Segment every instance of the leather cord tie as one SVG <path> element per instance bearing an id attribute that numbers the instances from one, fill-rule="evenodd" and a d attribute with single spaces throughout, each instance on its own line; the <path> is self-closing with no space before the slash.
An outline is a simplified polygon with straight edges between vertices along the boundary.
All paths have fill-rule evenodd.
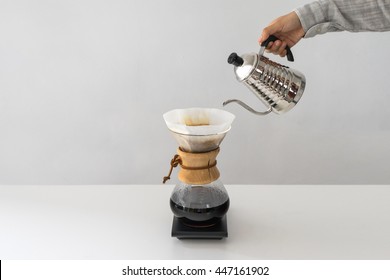
<path id="1" fill-rule="evenodd" d="M 171 179 L 170 178 L 170 177 L 174 167 L 175 169 L 180 163 L 180 167 L 187 170 L 200 170 L 209 169 L 216 166 L 217 165 L 217 161 L 215 160 L 213 164 L 211 164 L 211 166 L 209 161 L 207 166 L 199 167 L 194 167 L 184 166 L 182 163 L 182 161 L 179 155 L 176 154 L 171 161 L 170 165 L 171 165 L 169 172 L 169 174 L 163 178 L 163 184 L 167 183 L 165 182 Z"/>
<path id="2" fill-rule="evenodd" d="M 166 181 L 170 179 L 170 176 L 173 170 L 173 168 L 178 167 L 176 166 L 180 163 L 181 165 L 181 160 L 180 156 L 176 154 L 171 161 L 170 165 L 171 165 L 169 172 L 169 174 L 163 178 L 163 183 L 164 185 Z"/>

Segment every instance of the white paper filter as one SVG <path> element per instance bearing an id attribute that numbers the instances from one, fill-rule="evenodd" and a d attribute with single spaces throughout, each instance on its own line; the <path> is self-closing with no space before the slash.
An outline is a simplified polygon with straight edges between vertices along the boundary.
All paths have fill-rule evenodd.
<path id="1" fill-rule="evenodd" d="M 234 115 L 229 112 L 223 110 L 210 108 L 189 108 L 187 109 L 176 109 L 168 112 L 163 115 L 165 121 L 169 129 L 175 132 L 188 135 L 208 135 L 221 133 L 230 129 L 230 127 L 235 117 Z"/>

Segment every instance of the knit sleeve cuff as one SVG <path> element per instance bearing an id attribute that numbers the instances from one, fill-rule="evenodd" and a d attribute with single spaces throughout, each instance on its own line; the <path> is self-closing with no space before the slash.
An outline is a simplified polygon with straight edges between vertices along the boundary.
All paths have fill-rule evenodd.
<path id="1" fill-rule="evenodd" d="M 316 1 L 297 8 L 294 11 L 299 18 L 303 28 L 305 32 L 305 38 L 313 37 L 318 34 L 324 33 L 326 31 L 322 28 L 318 28 L 324 26 L 321 24 L 326 23 L 326 15 L 323 9 L 324 8 L 319 1 Z"/>

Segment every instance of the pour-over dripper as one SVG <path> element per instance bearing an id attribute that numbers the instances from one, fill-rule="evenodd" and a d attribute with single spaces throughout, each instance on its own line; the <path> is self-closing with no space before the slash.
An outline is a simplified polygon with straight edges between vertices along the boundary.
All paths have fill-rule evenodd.
<path id="1" fill-rule="evenodd" d="M 230 129 L 235 116 L 227 111 L 217 109 L 205 108 L 190 108 L 188 109 L 176 109 L 168 112 L 163 115 L 166 124 L 182 150 L 186 152 L 198 153 L 211 151 L 217 149 Z"/>

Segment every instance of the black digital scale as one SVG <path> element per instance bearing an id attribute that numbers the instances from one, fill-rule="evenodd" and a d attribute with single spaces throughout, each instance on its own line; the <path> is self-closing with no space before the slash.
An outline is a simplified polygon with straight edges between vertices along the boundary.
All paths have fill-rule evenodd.
<path id="1" fill-rule="evenodd" d="M 179 239 L 222 239 L 228 237 L 227 224 L 227 219 L 226 215 L 214 224 L 209 226 L 201 226 L 197 227 L 188 225 L 179 218 L 174 216 L 173 220 L 172 231 L 172 237 L 176 237 Z"/>

